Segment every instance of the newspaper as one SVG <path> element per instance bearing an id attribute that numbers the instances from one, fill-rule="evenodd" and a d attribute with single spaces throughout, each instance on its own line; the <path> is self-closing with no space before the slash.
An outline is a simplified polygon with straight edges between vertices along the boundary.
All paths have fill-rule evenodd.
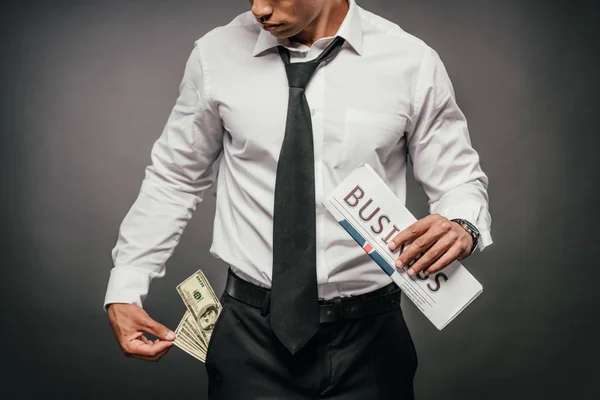
<path id="1" fill-rule="evenodd" d="M 405 270 L 399 270 L 393 265 L 404 247 L 390 251 L 387 244 L 396 234 L 416 221 L 414 217 L 373 169 L 368 164 L 363 163 L 332 191 L 322 203 L 340 224 L 365 251 L 400 288 L 406 295 L 440 331 L 449 323 L 483 291 L 482 285 L 456 260 L 437 273 L 427 277 L 421 273 L 414 277 L 410 277 Z M 361 220 L 359 210 L 366 204 L 369 208 L 369 214 L 378 207 L 379 211 L 368 221 Z"/>

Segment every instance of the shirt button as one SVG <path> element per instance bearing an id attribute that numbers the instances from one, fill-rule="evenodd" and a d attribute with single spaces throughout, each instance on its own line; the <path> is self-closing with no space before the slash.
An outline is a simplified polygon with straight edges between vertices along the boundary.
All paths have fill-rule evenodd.
<path id="1" fill-rule="evenodd" d="M 316 112 L 317 111 L 313 108 L 310 109 L 311 116 L 315 116 Z"/>

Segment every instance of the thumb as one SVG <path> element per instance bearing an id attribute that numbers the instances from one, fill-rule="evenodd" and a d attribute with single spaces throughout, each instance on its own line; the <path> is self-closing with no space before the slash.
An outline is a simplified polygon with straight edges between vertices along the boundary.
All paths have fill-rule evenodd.
<path id="1" fill-rule="evenodd" d="M 163 325 L 152 319 L 148 316 L 146 320 L 144 321 L 145 331 L 156 336 L 157 337 L 162 340 L 166 340 L 171 341 L 175 339 L 175 333 L 168 328 Z"/>

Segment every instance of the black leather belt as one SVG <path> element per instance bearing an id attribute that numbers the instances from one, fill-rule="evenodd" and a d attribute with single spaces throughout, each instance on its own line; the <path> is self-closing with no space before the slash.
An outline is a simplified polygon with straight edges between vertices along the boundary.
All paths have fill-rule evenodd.
<path id="1" fill-rule="evenodd" d="M 370 316 L 400 308 L 401 296 L 401 289 L 393 282 L 388 285 L 372 292 L 360 295 L 329 300 L 319 300 L 320 323 Z M 270 302 L 270 290 L 265 288 L 260 287 L 240 278 L 229 269 L 225 290 L 228 295 L 243 303 L 260 309 L 263 316 L 268 314 Z"/>

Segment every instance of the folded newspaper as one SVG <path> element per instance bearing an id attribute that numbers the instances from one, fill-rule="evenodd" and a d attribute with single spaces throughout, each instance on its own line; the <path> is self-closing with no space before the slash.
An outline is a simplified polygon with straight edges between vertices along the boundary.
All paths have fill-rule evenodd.
<path id="1" fill-rule="evenodd" d="M 407 296 L 440 331 L 449 323 L 483 291 L 483 287 L 458 261 L 454 261 L 441 271 L 428 277 L 421 274 L 411 278 L 404 270 L 395 269 L 395 261 L 404 247 L 390 251 L 386 243 L 400 231 L 416 221 L 414 217 L 373 169 L 364 162 L 352 172 L 332 192 L 322 203 L 348 233 L 398 286 Z M 380 210 L 366 222 L 359 217 L 360 209 L 366 205 Z"/>

